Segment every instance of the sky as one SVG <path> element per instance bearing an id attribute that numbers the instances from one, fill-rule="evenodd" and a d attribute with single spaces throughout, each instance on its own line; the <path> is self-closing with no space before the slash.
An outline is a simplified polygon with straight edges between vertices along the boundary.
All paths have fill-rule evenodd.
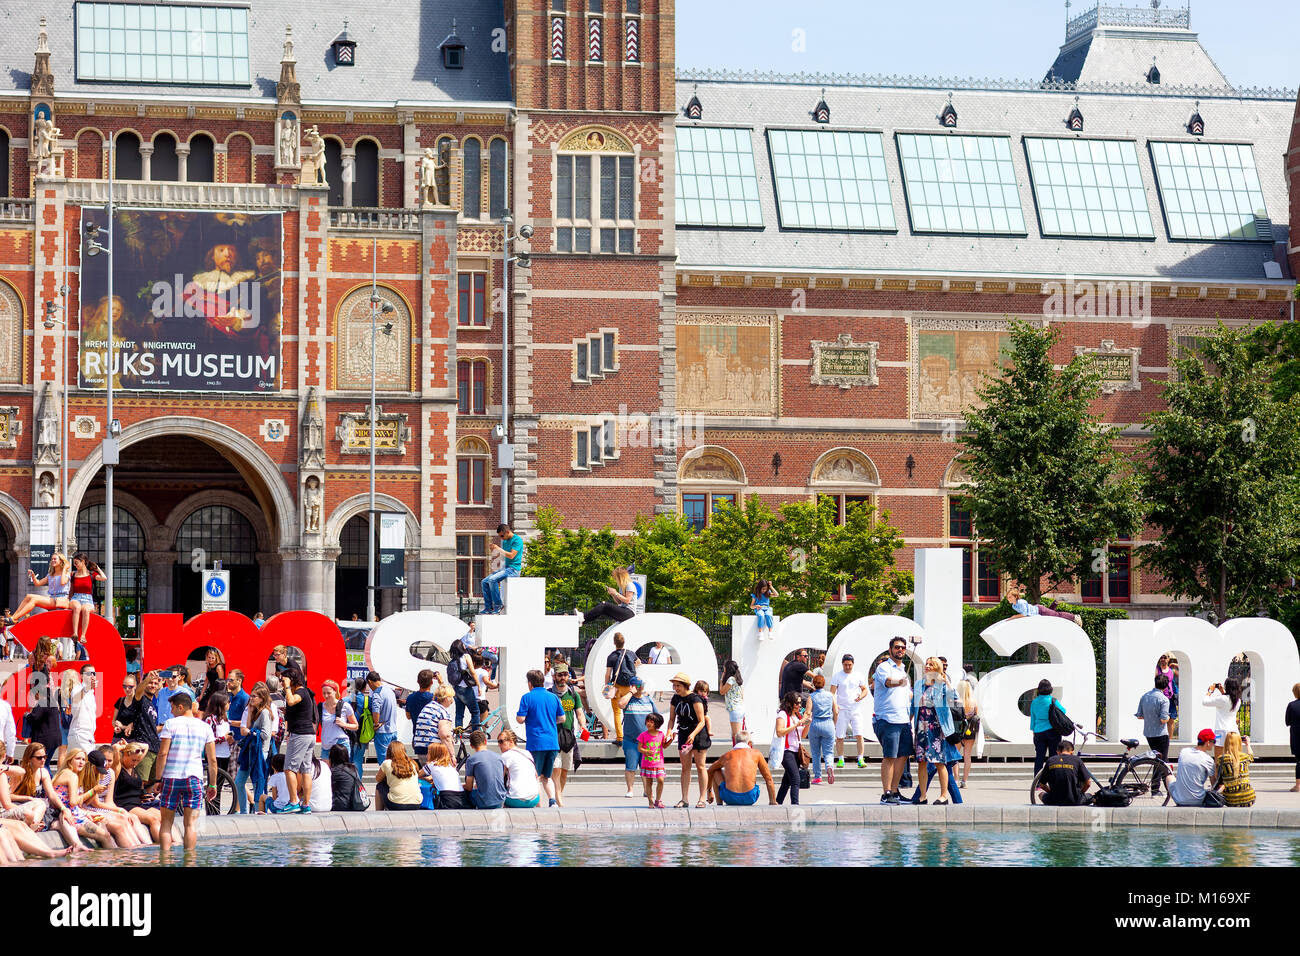
<path id="1" fill-rule="evenodd" d="M 1065 8 L 1063 0 L 923 0 L 917 3 L 880 0 L 676 0 L 677 65 L 681 68 L 720 68 L 788 72 L 854 73 L 1042 80 L 1064 40 Z M 1228 80 L 1238 87 L 1257 86 L 1293 89 L 1300 85 L 1300 3 L 1295 0 L 1194 0 L 1190 25 Z M 1091 0 L 1076 0 L 1069 12 L 1074 17 L 1095 6 Z M 1110 0 L 1113 6 L 1149 6 L 1149 0 Z M 1184 8 L 1189 0 L 1164 0 L 1165 8 Z"/>

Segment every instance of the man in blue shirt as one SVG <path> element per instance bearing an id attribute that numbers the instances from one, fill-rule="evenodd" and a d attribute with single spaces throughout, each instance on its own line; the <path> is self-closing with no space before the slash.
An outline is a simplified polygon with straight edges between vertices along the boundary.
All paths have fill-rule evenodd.
<path id="1" fill-rule="evenodd" d="M 499 614 L 504 608 L 500 593 L 500 582 L 508 577 L 518 577 L 521 572 L 524 545 L 522 538 L 513 532 L 505 522 L 498 524 L 496 531 L 501 540 L 500 546 L 494 544 L 491 549 L 493 555 L 501 554 L 506 560 L 502 569 L 484 577 L 481 586 L 484 603 L 483 614 Z"/>
<path id="2" fill-rule="evenodd" d="M 527 673 L 530 691 L 521 698 L 516 722 L 525 726 L 526 745 L 533 758 L 540 784 L 545 790 L 549 799 L 549 806 L 563 805 L 558 799 L 551 776 L 559 750 L 558 733 L 558 724 L 565 720 L 565 711 L 558 696 L 544 689 L 544 674 L 539 670 L 532 670 Z"/>
<path id="3" fill-rule="evenodd" d="M 371 692 L 370 701 L 371 712 L 375 730 L 373 741 L 377 763 L 382 764 L 385 759 L 388 747 L 396 737 L 397 702 L 393 690 L 384 684 L 378 672 L 370 671 L 366 679 Z"/>
<path id="4" fill-rule="evenodd" d="M 1164 693 L 1169 684 L 1168 676 L 1161 674 L 1156 674 L 1153 688 L 1141 696 L 1135 716 L 1143 719 L 1143 732 L 1151 749 L 1157 752 L 1167 761 L 1169 748 L 1170 736 L 1169 726 L 1172 722 L 1170 715 L 1169 699 Z"/>

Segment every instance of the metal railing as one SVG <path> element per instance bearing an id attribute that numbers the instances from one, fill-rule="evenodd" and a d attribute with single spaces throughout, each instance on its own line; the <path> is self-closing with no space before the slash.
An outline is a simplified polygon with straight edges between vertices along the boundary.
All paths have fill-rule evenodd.
<path id="1" fill-rule="evenodd" d="M 34 201 L 30 199 L 2 198 L 0 202 L 0 221 L 9 222 L 34 222 Z"/>
<path id="2" fill-rule="evenodd" d="M 358 207 L 329 207 L 329 222 L 332 229 L 364 231 L 405 232 L 420 232 L 420 214 L 419 210 Z"/>
<path id="3" fill-rule="evenodd" d="M 1132 8 L 1099 5 L 1069 21 L 1066 30 L 1066 42 L 1099 26 L 1144 27 L 1190 29 L 1190 9 Z"/>

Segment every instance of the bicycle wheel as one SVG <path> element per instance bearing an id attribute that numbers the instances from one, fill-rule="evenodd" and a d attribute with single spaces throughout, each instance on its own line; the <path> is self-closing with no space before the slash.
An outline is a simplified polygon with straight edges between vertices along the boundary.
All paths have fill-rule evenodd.
<path id="1" fill-rule="evenodd" d="M 1167 797 L 1167 785 L 1166 778 L 1170 771 L 1164 761 L 1157 757 L 1142 757 L 1131 761 L 1118 781 L 1116 786 L 1127 792 L 1135 806 L 1152 807 L 1162 806 Z"/>
<path id="2" fill-rule="evenodd" d="M 205 796 L 205 812 L 209 815 L 222 815 L 236 813 L 238 808 L 234 780 L 227 771 L 218 769 L 215 785 L 216 789 L 215 795 L 210 799 Z"/>
<path id="3" fill-rule="evenodd" d="M 1034 777 L 1031 783 L 1030 794 L 1030 801 L 1031 805 L 1042 805 L 1041 797 L 1043 792 L 1041 783 L 1045 770 L 1040 770 Z"/>

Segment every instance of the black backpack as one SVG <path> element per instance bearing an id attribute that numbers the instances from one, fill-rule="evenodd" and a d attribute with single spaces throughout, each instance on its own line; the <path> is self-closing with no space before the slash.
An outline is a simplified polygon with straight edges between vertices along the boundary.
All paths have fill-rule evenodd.
<path id="1" fill-rule="evenodd" d="M 453 688 L 465 687 L 470 686 L 461 658 L 452 658 L 447 665 L 447 677 L 448 681 Z"/>
<path id="2" fill-rule="evenodd" d="M 1106 786 L 1100 789 L 1092 798 L 1092 805 L 1098 807 L 1129 807 L 1133 799 L 1131 795 L 1126 789 Z"/>
<path id="3" fill-rule="evenodd" d="M 1057 701 L 1053 700 L 1049 707 L 1048 719 L 1052 730 L 1063 736 L 1071 736 L 1075 731 L 1075 727 L 1072 721 L 1066 714 Z"/>

